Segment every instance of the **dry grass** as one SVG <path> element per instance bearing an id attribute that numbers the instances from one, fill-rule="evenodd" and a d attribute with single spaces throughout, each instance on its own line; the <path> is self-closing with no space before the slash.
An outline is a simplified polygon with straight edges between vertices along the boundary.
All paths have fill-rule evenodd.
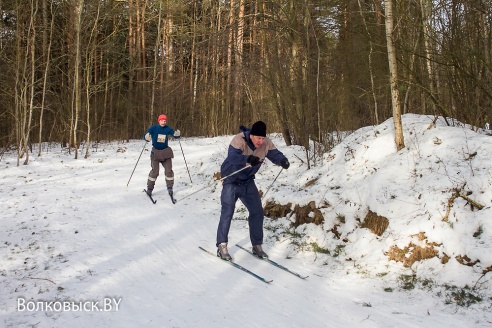
<path id="1" fill-rule="evenodd" d="M 362 228 L 366 228 L 370 229 L 373 233 L 379 236 L 381 236 L 387 228 L 389 225 L 389 221 L 386 217 L 380 216 L 375 213 L 371 211 L 369 211 L 361 225 Z"/>
<path id="2" fill-rule="evenodd" d="M 264 212 L 265 216 L 270 217 L 268 218 L 276 219 L 287 216 L 288 214 L 292 212 L 291 208 L 293 204 L 290 203 L 283 205 L 270 201 L 269 201 L 265 204 L 264 208 Z"/>
<path id="3" fill-rule="evenodd" d="M 410 267 L 416 262 L 426 259 L 434 258 L 438 255 L 438 251 L 434 247 L 434 245 L 429 245 L 425 247 L 418 246 L 412 243 L 403 249 L 398 248 L 397 246 L 393 246 L 386 255 L 388 256 L 389 260 L 393 260 L 397 262 L 402 262 L 405 267 Z"/>
<path id="4" fill-rule="evenodd" d="M 264 212 L 267 217 L 274 219 L 284 217 L 291 213 L 295 214 L 295 221 L 292 225 L 296 227 L 303 224 L 309 223 L 313 223 L 319 225 L 324 222 L 324 218 L 320 210 L 316 206 L 314 200 L 307 205 L 303 206 L 296 205 L 292 211 L 292 202 L 285 205 L 278 204 L 274 202 L 269 201 L 264 207 Z"/>
<path id="5" fill-rule="evenodd" d="M 320 225 L 324 223 L 324 218 L 320 210 L 315 206 L 315 202 L 311 201 L 310 203 L 304 206 L 296 205 L 294 209 L 295 217 L 295 221 L 292 225 L 296 227 L 308 223 L 313 223 L 317 225 Z"/>

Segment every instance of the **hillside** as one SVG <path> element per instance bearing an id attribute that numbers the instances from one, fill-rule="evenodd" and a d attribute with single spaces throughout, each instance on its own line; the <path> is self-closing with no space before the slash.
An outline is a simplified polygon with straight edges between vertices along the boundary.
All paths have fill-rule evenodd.
<path id="1" fill-rule="evenodd" d="M 489 135 L 462 127 L 447 127 L 441 119 L 433 126 L 431 116 L 403 115 L 406 148 L 397 153 L 394 146 L 392 120 L 356 131 L 347 137 L 311 169 L 307 170 L 304 150 L 297 146 L 286 147 L 279 135 L 271 135 L 276 145 L 292 162 L 287 171 L 266 161 L 256 178 L 257 185 L 265 195 L 265 248 L 271 259 L 309 278 L 301 279 L 256 259 L 236 246 L 249 247 L 247 212 L 239 202 L 229 237 L 231 253 L 236 262 L 273 282 L 266 284 L 199 250 L 199 246 L 214 252 L 216 230 L 220 212 L 220 185 L 212 180 L 225 156 L 231 136 L 212 138 L 184 138 L 173 142 L 176 204 L 171 203 L 164 188 L 163 175 L 157 181 L 154 206 L 143 192 L 150 167 L 147 146 L 127 187 L 128 181 L 144 144 L 140 139 L 125 143 L 103 143 L 93 147 L 89 158 L 74 160 L 73 155 L 58 146 L 44 145 L 42 157 L 31 156 L 30 165 L 16 167 L 16 153 L 6 153 L 0 162 L 0 184 L 2 216 L 0 223 L 0 321 L 4 327 L 287 327 L 490 327 L 492 319 L 489 309 L 492 303 L 491 280 L 492 253 L 491 190 L 492 140 Z"/>

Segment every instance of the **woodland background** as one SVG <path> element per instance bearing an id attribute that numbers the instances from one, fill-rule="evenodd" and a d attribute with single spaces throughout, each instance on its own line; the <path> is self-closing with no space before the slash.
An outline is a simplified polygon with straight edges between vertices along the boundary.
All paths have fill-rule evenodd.
<path id="1" fill-rule="evenodd" d="M 0 146 L 2 150 L 17 148 L 19 158 L 28 163 L 30 146 L 34 143 L 59 143 L 72 149 L 84 149 L 87 157 L 90 144 L 98 141 L 139 139 L 160 113 L 165 113 L 171 126 L 182 131 L 183 136 L 216 136 L 236 133 L 240 124 L 249 125 L 259 119 L 268 123 L 269 132 L 281 132 L 288 145 L 297 144 L 309 148 L 310 141 L 317 141 L 321 152 L 332 147 L 337 131 L 350 131 L 363 126 L 379 124 L 395 114 L 391 91 L 399 92 L 400 98 L 395 98 L 403 113 L 439 115 L 479 127 L 488 122 L 492 107 L 492 0 L 188 0 L 0 0 Z M 390 30 L 395 52 L 396 81 L 392 90 L 385 21 L 391 4 L 393 25 Z M 38 147 L 38 157 L 44 147 Z"/>

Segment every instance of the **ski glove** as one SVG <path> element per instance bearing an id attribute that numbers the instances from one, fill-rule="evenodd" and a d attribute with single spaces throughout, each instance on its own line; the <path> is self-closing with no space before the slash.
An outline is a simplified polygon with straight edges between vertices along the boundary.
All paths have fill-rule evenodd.
<path id="1" fill-rule="evenodd" d="M 283 168 L 284 169 L 288 169 L 290 166 L 290 164 L 287 158 L 283 158 L 281 161 L 281 165 Z"/>
<path id="2" fill-rule="evenodd" d="M 180 130 L 176 130 L 174 133 L 174 137 L 180 137 Z"/>
<path id="3" fill-rule="evenodd" d="M 261 164 L 260 159 L 259 157 L 253 155 L 249 155 L 247 159 L 247 163 L 251 164 L 251 166 L 255 166 Z"/>
<path id="4" fill-rule="evenodd" d="M 145 140 L 148 142 L 150 142 L 152 139 L 152 137 L 148 132 L 145 136 Z"/>

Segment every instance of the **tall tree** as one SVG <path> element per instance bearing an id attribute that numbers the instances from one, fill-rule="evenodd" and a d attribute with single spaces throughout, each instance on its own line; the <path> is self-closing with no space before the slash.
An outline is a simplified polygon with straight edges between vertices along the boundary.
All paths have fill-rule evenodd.
<path id="1" fill-rule="evenodd" d="M 393 13 L 393 7 L 392 0 L 385 0 L 385 21 L 388 57 L 388 61 L 390 74 L 390 83 L 393 114 L 393 119 L 395 131 L 395 143 L 398 152 L 405 147 L 402 127 L 401 114 L 400 97 L 398 87 L 398 75 L 396 54 L 395 43 L 393 37 L 394 30 Z"/>
<path id="2" fill-rule="evenodd" d="M 39 117 L 39 125 L 38 142 L 40 146 L 43 142 L 43 122 L 46 100 L 46 96 L 47 92 L 50 67 L 51 49 L 52 41 L 54 25 L 53 2 L 50 6 L 51 19 L 51 23 L 48 23 L 48 7 L 47 0 L 43 0 L 42 3 L 43 39 L 42 46 L 43 50 L 43 54 L 42 59 L 45 66 L 44 70 L 43 83 L 41 98 L 40 112 Z M 42 156 L 41 155 L 42 146 L 38 147 L 38 156 Z"/>
<path id="3" fill-rule="evenodd" d="M 375 77 L 373 64 L 374 50 L 374 42 L 372 38 L 371 32 L 365 17 L 366 15 L 364 8 L 360 0 L 358 0 L 358 4 L 360 13 L 363 23 L 365 32 L 367 33 L 369 45 L 368 62 L 368 70 L 370 78 L 371 84 L 371 91 L 370 91 L 374 105 L 374 123 L 379 125 L 378 101 L 377 96 L 377 92 L 375 84 Z M 366 2 L 363 3 L 366 4 Z"/>
<path id="4" fill-rule="evenodd" d="M 72 136 L 74 151 L 75 149 L 75 159 L 78 159 L 78 151 L 79 147 L 77 135 L 78 133 L 78 125 L 81 107 L 82 91 L 81 64 L 81 27 L 82 11 L 84 3 L 84 0 L 76 0 L 73 4 L 73 19 L 74 17 L 73 28 L 75 36 L 74 45 L 74 64 L 73 71 L 74 75 L 73 90 L 73 103 L 74 111 Z"/>
<path id="5" fill-rule="evenodd" d="M 244 0 L 239 0 L 238 8 L 237 27 L 235 47 L 235 57 L 233 75 L 234 87 L 234 91 L 232 96 L 233 100 L 233 126 L 238 126 L 240 122 L 242 122 L 244 118 L 241 112 L 243 108 L 243 97 L 244 93 L 243 80 L 242 78 L 243 74 L 243 56 L 245 25 L 245 7 Z"/>

